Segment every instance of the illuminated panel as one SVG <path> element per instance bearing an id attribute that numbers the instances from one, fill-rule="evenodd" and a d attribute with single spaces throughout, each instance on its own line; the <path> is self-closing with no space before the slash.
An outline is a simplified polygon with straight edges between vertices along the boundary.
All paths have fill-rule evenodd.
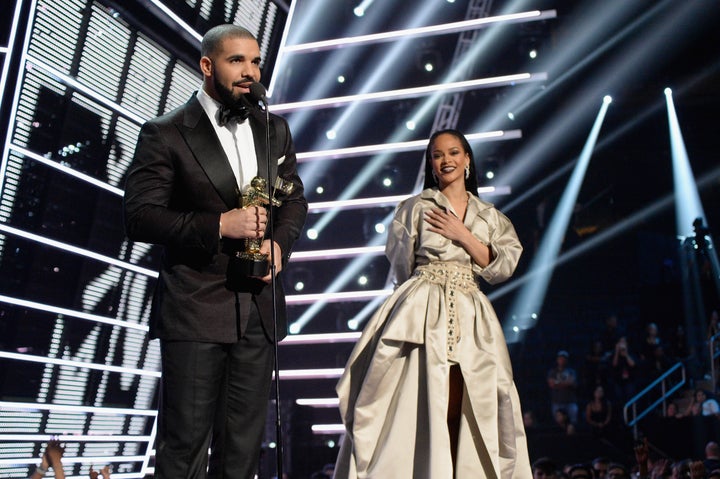
<path id="1" fill-rule="evenodd" d="M 116 20 L 110 13 L 93 4 L 84 46 L 82 50 L 80 64 L 77 77 L 83 84 L 92 85 L 94 89 L 112 99 L 116 98 L 123 79 L 123 71 L 125 56 L 131 36 L 131 32 L 129 28 Z M 98 71 L 103 73 L 98 75 Z"/>
<path id="2" fill-rule="evenodd" d="M 99 3 L 88 0 L 40 1 L 23 24 L 28 26 L 27 49 L 17 60 L 18 79 L 8 79 L 17 89 L 17 96 L 4 98 L 12 104 L 8 143 L 3 151 L 0 202 L 0 385 L 0 477 L 28 477 L 50 435 L 58 435 L 65 446 L 64 461 L 68 477 L 87 477 L 90 465 L 113 464 L 113 477 L 144 477 L 153 450 L 156 394 L 159 375 L 159 344 L 148 340 L 148 322 L 157 258 L 149 244 L 127 242 L 122 225 L 122 185 L 131 161 L 141 122 L 186 101 L 201 82 L 195 67 L 179 63 L 175 57 Z M 173 94 L 163 100 L 168 88 Z"/>

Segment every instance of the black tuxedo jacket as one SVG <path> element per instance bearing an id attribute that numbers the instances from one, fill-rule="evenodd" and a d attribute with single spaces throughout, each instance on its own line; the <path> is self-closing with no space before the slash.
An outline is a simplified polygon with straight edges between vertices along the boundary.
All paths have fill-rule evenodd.
<path id="1" fill-rule="evenodd" d="M 219 218 L 221 213 L 239 206 L 239 192 L 234 174 L 209 118 L 194 95 L 185 105 L 165 115 L 146 122 L 141 128 L 133 162 L 127 178 L 124 199 L 125 228 L 130 240 L 163 245 L 163 256 L 159 278 L 154 296 L 150 327 L 151 337 L 167 340 L 188 340 L 227 343 L 237 342 L 241 320 L 246 319 L 252 302 L 257 305 L 267 335 L 272 341 L 272 292 L 270 286 L 257 279 L 245 278 L 237 291 L 230 291 L 226 285 L 226 273 L 229 257 L 245 247 L 242 240 L 219 239 Z M 304 224 L 307 212 L 302 183 L 297 173 L 295 152 L 287 121 L 271 113 L 269 125 L 270 185 L 278 175 L 296 186 L 292 193 L 275 195 L 283 204 L 273 209 L 274 240 L 281 246 L 284 265 Z M 252 128 L 258 162 L 258 176 L 268 177 L 265 119 L 265 112 L 254 108 L 248 120 Z M 287 323 L 282 283 L 278 277 L 276 284 L 278 341 L 287 334 Z"/>

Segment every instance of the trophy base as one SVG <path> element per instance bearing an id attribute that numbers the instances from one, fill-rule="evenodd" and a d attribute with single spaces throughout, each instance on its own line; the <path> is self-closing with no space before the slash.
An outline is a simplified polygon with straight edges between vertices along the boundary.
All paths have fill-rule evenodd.
<path id="1" fill-rule="evenodd" d="M 238 253 L 235 258 L 232 259 L 233 265 L 233 272 L 242 276 L 249 277 L 265 277 L 269 272 L 269 265 L 267 255 L 262 254 L 244 253 Z"/>

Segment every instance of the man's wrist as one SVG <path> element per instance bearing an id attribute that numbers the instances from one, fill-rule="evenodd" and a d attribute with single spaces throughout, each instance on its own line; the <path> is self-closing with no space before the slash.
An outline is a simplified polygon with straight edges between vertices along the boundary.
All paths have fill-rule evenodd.
<path id="1" fill-rule="evenodd" d="M 47 472 L 47 469 L 42 467 L 42 465 L 37 465 L 39 466 L 36 466 L 35 472 L 39 474 L 40 476 L 44 476 Z"/>

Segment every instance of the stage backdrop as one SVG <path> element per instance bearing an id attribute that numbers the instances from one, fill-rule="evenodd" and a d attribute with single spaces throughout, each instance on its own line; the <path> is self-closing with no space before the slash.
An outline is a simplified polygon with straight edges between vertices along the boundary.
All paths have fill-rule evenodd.
<path id="1" fill-rule="evenodd" d="M 280 25 L 277 5 L 265 0 L 115 2 L 84 0 L 18 1 L 9 8 L 3 7 L 1 103 L 3 148 L 0 175 L 0 478 L 28 477 L 49 439 L 56 435 L 65 446 L 66 474 L 86 477 L 91 465 L 113 464 L 113 479 L 141 477 L 151 470 L 156 424 L 156 392 L 160 375 L 158 343 L 149 340 L 147 324 L 159 253 L 147 244 L 127 242 L 122 225 L 122 188 L 142 122 L 183 104 L 201 84 L 197 66 L 200 35 L 215 23 L 232 22 L 246 26 L 258 36 L 265 58 Z"/>

